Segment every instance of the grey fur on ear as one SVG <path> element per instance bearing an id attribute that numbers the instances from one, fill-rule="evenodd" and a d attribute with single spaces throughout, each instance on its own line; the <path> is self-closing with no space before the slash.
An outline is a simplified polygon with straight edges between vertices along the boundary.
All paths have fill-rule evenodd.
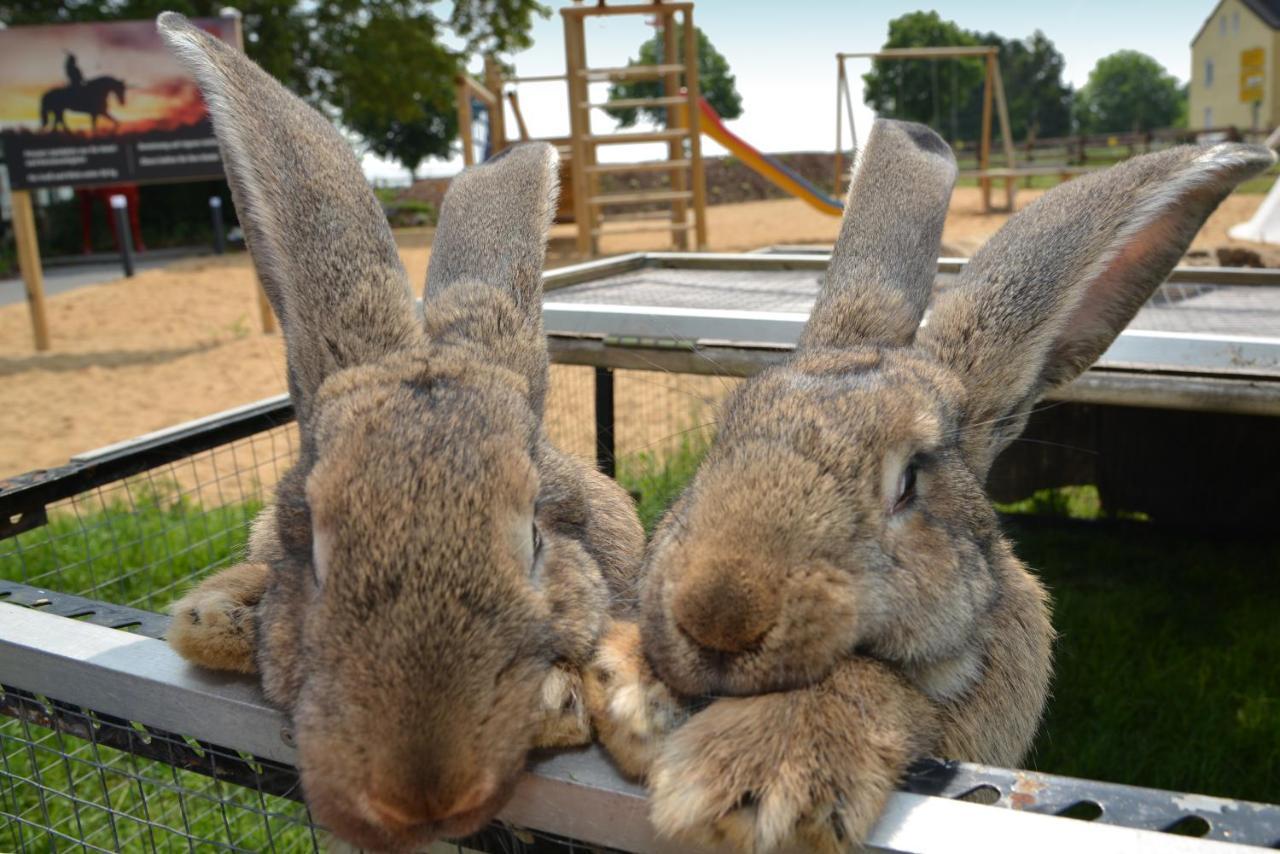
<path id="1" fill-rule="evenodd" d="M 542 278 L 547 236 L 552 223 L 558 195 L 558 155 L 555 148 L 543 141 L 514 145 L 483 164 L 468 169 L 454 178 L 443 202 L 439 226 L 434 238 L 424 299 L 425 328 L 428 338 L 440 343 L 473 347 L 476 357 L 512 370 L 527 379 L 529 404 L 540 417 L 544 410 L 548 379 L 548 356 L 542 321 Z"/>
<path id="2" fill-rule="evenodd" d="M 389 352 L 409 347 L 423 340 L 412 313 L 412 294 L 385 216 L 366 181 L 351 147 L 325 118 L 298 99 L 236 49 L 196 28 L 180 14 L 165 12 L 157 18 L 158 31 L 196 81 L 208 105 L 240 219 L 258 274 L 282 325 L 287 342 L 290 389 L 302 425 L 310 423 L 311 399 L 325 377 L 337 370 L 372 361 Z"/>
<path id="3" fill-rule="evenodd" d="M 541 323 L 542 277 L 547 237 L 553 219 L 559 190 L 559 156 L 554 146 L 544 142 L 529 142 L 510 147 L 483 164 L 465 170 L 453 180 L 443 202 L 439 224 L 432 247 L 425 298 L 429 304 L 448 288 L 462 282 L 485 284 L 506 291 L 532 322 Z"/>
<path id="4" fill-rule="evenodd" d="M 841 231 L 833 252 L 827 275 L 800 343 L 800 347 L 847 347 L 861 344 L 901 346 L 912 341 L 931 295 L 943 226 L 956 176 L 956 163 L 950 148 L 935 132 L 920 124 L 881 119 L 875 123 L 865 146 L 856 153 Z"/>
<path id="5" fill-rule="evenodd" d="M 984 472 L 999 451 L 1021 432 L 1031 406 L 1049 389 L 1073 380 L 1104 352 L 1180 259 L 1204 221 L 1238 183 L 1267 169 L 1276 156 L 1263 146 L 1222 144 L 1182 147 L 1139 157 L 1059 186 L 1016 215 L 976 254 L 953 287 L 940 296 L 918 344 L 954 369 L 969 390 L 970 404 L 966 417 L 971 425 L 989 425 L 969 432 L 969 454 Z"/>

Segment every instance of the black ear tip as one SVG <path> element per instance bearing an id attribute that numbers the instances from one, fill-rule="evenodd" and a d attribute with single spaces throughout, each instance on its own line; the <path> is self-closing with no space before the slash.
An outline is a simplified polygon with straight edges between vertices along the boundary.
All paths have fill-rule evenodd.
<path id="1" fill-rule="evenodd" d="M 903 122 L 900 126 L 904 132 L 916 145 L 920 149 L 926 152 L 946 156 L 950 155 L 950 146 L 932 129 L 922 124 L 907 122 Z"/>

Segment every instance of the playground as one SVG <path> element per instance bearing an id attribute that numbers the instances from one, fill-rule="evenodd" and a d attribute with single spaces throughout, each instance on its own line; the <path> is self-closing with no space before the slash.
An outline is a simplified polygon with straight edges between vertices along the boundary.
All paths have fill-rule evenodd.
<path id="1" fill-rule="evenodd" d="M 280 338 L 260 334 L 253 293 L 257 283 L 247 254 L 191 259 L 100 286 L 77 290 L 48 300 L 54 345 L 49 353 L 32 352 L 25 304 L 0 307 L 0 370 L 9 404 L 0 416 L 0 471 L 14 472 L 60 464 L 74 454 L 286 391 Z M 742 252 L 773 244 L 831 244 L 840 222 L 798 200 L 791 199 L 709 206 L 709 234 L 713 251 Z M 943 234 L 944 245 L 968 256 L 1008 218 L 1008 213 L 983 213 L 979 188 L 957 188 Z M 1228 228 L 1251 217 L 1264 196 L 1240 193 L 1229 198 L 1205 224 L 1191 250 L 1212 253 L 1221 246 L 1263 247 L 1229 238 Z M 411 281 L 424 281 L 434 229 L 399 229 L 397 238 Z M 665 234 L 611 235 L 601 247 L 609 254 L 667 248 Z M 561 266 L 576 261 L 574 226 L 560 224 L 552 229 L 548 265 Z M 663 383 L 685 388 L 709 381 L 675 375 Z M 1029 203 L 1044 191 L 1021 191 L 1018 204 Z M 657 414 L 671 408 L 660 400 L 645 410 Z"/>

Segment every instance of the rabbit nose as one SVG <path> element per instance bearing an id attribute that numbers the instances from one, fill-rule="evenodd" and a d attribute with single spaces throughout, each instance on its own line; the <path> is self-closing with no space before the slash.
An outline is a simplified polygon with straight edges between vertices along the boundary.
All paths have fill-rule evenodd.
<path id="1" fill-rule="evenodd" d="M 692 572 L 677 584 L 673 605 L 673 612 L 677 626 L 700 646 L 725 653 L 738 653 L 759 644 L 778 620 L 779 598 L 776 591 L 769 590 L 758 578 L 744 577 L 741 572 Z"/>
<path id="2" fill-rule="evenodd" d="M 482 807 L 494 794 L 497 788 L 495 779 L 488 774 L 444 803 L 429 797 L 407 797 L 400 793 L 374 790 L 367 795 L 366 802 L 368 810 L 378 823 L 392 831 L 403 831 L 430 824 L 441 824 Z"/>

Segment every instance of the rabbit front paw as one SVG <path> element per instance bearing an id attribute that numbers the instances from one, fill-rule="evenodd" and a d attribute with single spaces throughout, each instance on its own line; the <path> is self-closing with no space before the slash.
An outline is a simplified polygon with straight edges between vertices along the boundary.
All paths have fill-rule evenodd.
<path id="1" fill-rule="evenodd" d="M 585 685 L 588 705 L 600 742 L 623 772 L 637 779 L 645 778 L 666 737 L 688 717 L 687 708 L 653 673 L 642 652 L 639 629 L 635 623 L 615 622 L 600 641 L 595 658 L 585 674 Z"/>
<path id="2" fill-rule="evenodd" d="M 257 644 L 256 608 L 266 588 L 269 571 L 267 564 L 252 563 L 234 566 L 209 577 L 171 606 L 172 619 L 167 635 L 169 644 L 186 659 L 205 668 L 253 674 L 257 672 L 255 656 Z"/>
<path id="3" fill-rule="evenodd" d="M 650 774 L 651 818 L 660 834 L 744 851 L 767 852 L 786 847 L 826 852 L 859 850 L 914 750 L 898 713 L 882 718 L 873 710 L 878 699 L 895 700 L 872 688 L 864 694 L 851 684 L 833 685 L 834 678 L 807 688 L 748 697 L 719 699 L 693 717 L 667 739 Z"/>
<path id="4" fill-rule="evenodd" d="M 544 680 L 540 697 L 542 716 L 534 744 L 537 748 L 555 748 L 577 746 L 590 743 L 592 739 L 591 724 L 584 698 L 583 679 L 577 667 L 561 663 L 556 665 Z"/>

